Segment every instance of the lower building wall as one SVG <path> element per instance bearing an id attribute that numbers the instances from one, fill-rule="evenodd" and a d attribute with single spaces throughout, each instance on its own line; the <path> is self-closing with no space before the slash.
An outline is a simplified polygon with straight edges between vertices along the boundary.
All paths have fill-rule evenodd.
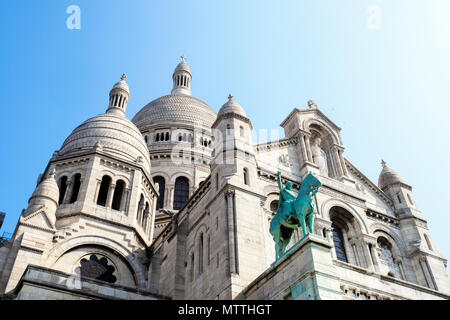
<path id="1" fill-rule="evenodd" d="M 291 248 L 286 254 L 263 273 L 258 278 L 245 288 L 238 298 L 247 300 L 262 299 L 329 300 L 379 300 L 400 299 L 423 300 L 450 299 L 448 295 L 419 285 L 394 278 L 373 273 L 367 269 L 334 260 L 330 252 L 331 247 L 325 238 L 315 235 L 308 235 Z"/>
<path id="2" fill-rule="evenodd" d="M 87 279 L 81 279 L 72 275 L 58 271 L 37 266 L 29 265 L 20 280 L 14 291 L 8 296 L 18 300 L 100 300 L 104 299 L 123 300 L 164 300 L 169 298 L 148 292 L 95 280 Z"/>

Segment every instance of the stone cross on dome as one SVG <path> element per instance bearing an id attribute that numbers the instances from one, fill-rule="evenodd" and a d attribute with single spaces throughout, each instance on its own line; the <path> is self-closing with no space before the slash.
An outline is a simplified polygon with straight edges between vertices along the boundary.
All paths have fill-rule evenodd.
<path id="1" fill-rule="evenodd" d="M 382 158 L 381 163 L 382 167 L 385 167 L 386 165 L 386 163 Z"/>
<path id="2" fill-rule="evenodd" d="M 229 100 L 231 100 L 235 97 L 230 93 L 228 97 Z"/>
<path id="3" fill-rule="evenodd" d="M 121 79 L 121 80 L 125 80 L 126 79 L 126 75 L 127 74 L 123 73 Z"/>
<path id="4" fill-rule="evenodd" d="M 184 56 L 184 53 L 181 57 L 181 58 L 184 63 L 187 58 Z"/>

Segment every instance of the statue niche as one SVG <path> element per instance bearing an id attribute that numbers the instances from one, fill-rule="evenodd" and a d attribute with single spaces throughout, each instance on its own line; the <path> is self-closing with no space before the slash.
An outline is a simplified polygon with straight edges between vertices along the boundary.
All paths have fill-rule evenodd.
<path id="1" fill-rule="evenodd" d="M 327 176 L 329 176 L 328 164 L 328 160 L 327 153 L 322 149 L 321 144 L 321 139 L 320 137 L 316 137 L 313 141 L 311 148 L 311 150 L 313 158 L 314 163 L 318 165 L 319 167 L 319 171 L 322 175 Z"/>

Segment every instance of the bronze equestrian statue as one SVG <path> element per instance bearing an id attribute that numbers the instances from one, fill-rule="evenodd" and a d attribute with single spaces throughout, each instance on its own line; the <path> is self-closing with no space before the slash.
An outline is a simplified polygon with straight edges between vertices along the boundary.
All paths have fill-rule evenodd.
<path id="1" fill-rule="evenodd" d="M 308 234 L 306 228 L 306 222 L 308 225 L 309 233 L 313 233 L 314 214 L 315 215 L 312 199 L 314 195 L 318 192 L 319 187 L 323 184 L 310 172 L 303 181 L 296 197 L 292 190 L 292 182 L 287 181 L 284 187 L 281 181 L 281 171 L 279 168 L 278 173 L 278 185 L 280 192 L 279 201 L 277 211 L 270 223 L 270 231 L 275 242 L 276 260 L 283 256 L 295 230 L 301 226 L 304 237 Z"/>

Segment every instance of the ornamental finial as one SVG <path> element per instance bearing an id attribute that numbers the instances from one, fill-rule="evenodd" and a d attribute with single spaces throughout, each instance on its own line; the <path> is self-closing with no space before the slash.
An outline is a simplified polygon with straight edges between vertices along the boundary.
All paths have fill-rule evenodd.
<path id="1" fill-rule="evenodd" d="M 309 100 L 308 103 L 308 107 L 314 109 L 318 108 L 317 107 L 317 105 L 313 100 Z"/>
<path id="2" fill-rule="evenodd" d="M 381 164 L 383 168 L 386 167 L 386 163 L 382 158 L 381 163 Z"/>
<path id="3" fill-rule="evenodd" d="M 125 80 L 126 79 L 126 75 L 127 74 L 123 73 L 121 79 L 121 80 Z"/>

